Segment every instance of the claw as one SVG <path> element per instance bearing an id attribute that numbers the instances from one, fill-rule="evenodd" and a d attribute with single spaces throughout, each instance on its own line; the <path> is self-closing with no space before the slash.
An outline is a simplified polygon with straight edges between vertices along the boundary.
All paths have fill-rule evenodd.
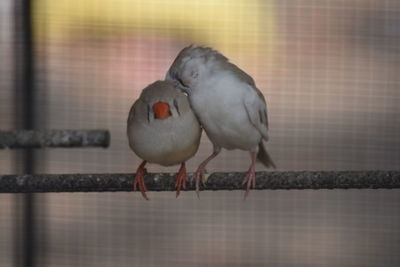
<path id="1" fill-rule="evenodd" d="M 199 166 L 199 167 L 196 171 L 193 176 L 195 180 L 196 192 L 198 198 L 200 199 L 200 180 L 204 188 L 206 185 L 204 179 L 204 174 L 206 171 L 203 166 Z"/>
<path id="2" fill-rule="evenodd" d="M 257 154 L 258 153 L 252 152 L 250 153 L 251 157 L 251 164 L 249 169 L 244 180 L 243 179 L 242 185 L 245 185 L 246 183 L 246 190 L 244 194 L 244 200 L 246 200 L 246 199 L 249 194 L 251 188 L 255 188 L 255 179 L 256 181 L 255 172 L 255 165 Z"/>
<path id="3" fill-rule="evenodd" d="M 251 188 L 255 188 L 255 171 L 250 169 L 247 174 L 242 184 L 243 185 L 247 184 L 246 185 L 246 190 L 244 194 L 244 200 L 246 199 L 249 193 Z"/>
<path id="4" fill-rule="evenodd" d="M 144 182 L 144 176 L 147 172 L 147 171 L 144 167 L 146 163 L 146 161 L 143 161 L 139 166 L 136 172 L 134 179 L 134 191 L 136 191 L 138 187 L 144 199 L 149 200 L 146 193 L 147 189 L 147 188 Z"/>
<path id="5" fill-rule="evenodd" d="M 206 185 L 204 178 L 204 175 L 206 172 L 205 168 L 208 162 L 217 156 L 220 152 L 220 148 L 214 148 L 214 152 L 206 159 L 201 163 L 192 177 L 191 183 L 193 182 L 193 178 L 196 182 L 196 193 L 199 199 L 200 199 L 200 179 L 202 182 L 203 186 L 207 186 Z"/>
<path id="6" fill-rule="evenodd" d="M 184 162 L 182 163 L 177 175 L 175 187 L 176 189 L 176 198 L 179 196 L 181 188 L 186 189 L 186 171 L 185 164 Z"/>

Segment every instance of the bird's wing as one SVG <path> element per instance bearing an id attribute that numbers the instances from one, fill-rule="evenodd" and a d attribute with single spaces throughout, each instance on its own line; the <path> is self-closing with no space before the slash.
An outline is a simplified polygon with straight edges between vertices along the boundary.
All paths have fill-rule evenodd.
<path id="1" fill-rule="evenodd" d="M 226 61 L 224 62 L 222 62 L 222 68 L 231 72 L 239 79 L 244 82 L 251 86 L 257 91 L 259 90 L 256 87 L 254 79 L 249 75 L 234 64 L 230 62 Z M 257 92 L 262 95 L 261 92 Z"/>
<path id="2" fill-rule="evenodd" d="M 135 106 L 137 102 L 137 100 L 131 107 L 129 113 L 127 123 L 127 133 L 129 137 L 129 128 L 132 124 L 135 116 Z"/>
<path id="3" fill-rule="evenodd" d="M 235 77 L 245 84 L 246 84 L 246 90 L 244 101 L 244 105 L 249 118 L 254 127 L 258 130 L 265 140 L 268 140 L 268 120 L 267 107 L 265 99 L 261 91 L 256 87 L 254 79 L 252 77 L 235 65 L 227 61 L 223 63 L 222 68 L 229 71 L 235 75 Z"/>
<path id="4" fill-rule="evenodd" d="M 245 109 L 249 118 L 249 119 L 254 126 L 260 133 L 263 137 L 263 139 L 268 140 L 268 121 L 267 106 L 264 97 L 260 91 L 256 87 L 248 85 L 248 90 L 245 94 L 244 103 Z"/>

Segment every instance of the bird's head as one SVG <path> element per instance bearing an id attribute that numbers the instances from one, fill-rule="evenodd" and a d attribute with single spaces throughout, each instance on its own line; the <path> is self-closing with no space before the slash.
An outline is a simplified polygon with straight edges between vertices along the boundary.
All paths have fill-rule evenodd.
<path id="1" fill-rule="evenodd" d="M 204 62 L 199 62 L 204 60 L 200 58 L 191 58 L 182 62 L 178 67 L 174 67 L 170 69 L 166 76 L 166 80 L 172 81 L 176 86 L 189 95 L 195 90 L 197 90 L 202 81 L 207 77 L 209 70 Z"/>

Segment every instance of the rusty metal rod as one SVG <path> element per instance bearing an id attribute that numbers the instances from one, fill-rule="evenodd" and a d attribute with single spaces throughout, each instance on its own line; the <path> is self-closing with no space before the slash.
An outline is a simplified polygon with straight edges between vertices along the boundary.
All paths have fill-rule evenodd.
<path id="1" fill-rule="evenodd" d="M 256 172 L 256 190 L 281 189 L 387 189 L 400 188 L 400 171 L 291 171 L 287 172 Z M 0 193 L 27 193 L 50 192 L 103 192 L 132 191 L 133 186 L 132 182 L 134 174 L 36 174 L 32 175 L 0 175 Z M 203 190 L 239 190 L 243 189 L 242 183 L 245 173 L 234 172 L 230 173 L 214 173 L 210 175 Z M 149 191 L 171 191 L 175 190 L 175 174 L 167 173 L 150 173 L 145 176 L 145 182 Z M 194 186 L 187 182 L 187 190 L 194 190 Z"/>
<path id="2" fill-rule="evenodd" d="M 0 131 L 0 149 L 38 148 L 53 147 L 61 147 L 65 148 L 78 147 L 108 147 L 110 142 L 110 133 L 106 130 L 20 130 L 16 131 Z"/>

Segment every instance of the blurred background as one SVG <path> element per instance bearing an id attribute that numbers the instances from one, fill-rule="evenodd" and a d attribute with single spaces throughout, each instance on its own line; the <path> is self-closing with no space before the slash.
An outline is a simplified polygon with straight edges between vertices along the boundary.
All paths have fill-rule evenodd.
<path id="1" fill-rule="evenodd" d="M 162 79 L 177 53 L 188 44 L 211 45 L 252 76 L 267 99 L 270 125 L 270 140 L 266 145 L 280 170 L 398 170 L 400 165 L 400 2 L 396 0 L 235 0 L 227 1 L 197 0 L 113 0 L 52 1 L 48 0 L 0 0 L 0 130 L 12 130 L 30 126 L 39 129 L 110 129 L 112 145 L 107 149 L 63 149 L 35 150 L 28 159 L 22 151 L 0 150 L 0 173 L 91 173 L 134 172 L 140 161 L 129 148 L 125 132 L 128 110 L 144 87 L 158 79 Z M 400 266 L 400 190 L 295 190 L 290 191 L 252 191 L 248 200 L 242 201 L 242 192 L 202 192 L 200 201 L 193 192 L 183 192 L 177 200 L 172 192 L 149 192 L 151 201 L 144 201 L 138 193 L 73 193 L 39 194 L 32 196 L 0 194 L 0 266 L 341 266 Z M 247 152 L 225 151 L 209 164 L 208 171 L 246 171 L 250 162 Z M 204 133 L 199 151 L 186 165 L 191 173 L 213 149 Z M 178 167 L 165 168 L 149 164 L 149 172 L 176 172 Z M 22 88 L 29 86 L 34 93 L 28 97 Z M 28 104 L 32 113 L 22 112 Z M 259 163 L 257 171 L 266 169 Z M 28 246 L 24 245 L 29 231 Z"/>

